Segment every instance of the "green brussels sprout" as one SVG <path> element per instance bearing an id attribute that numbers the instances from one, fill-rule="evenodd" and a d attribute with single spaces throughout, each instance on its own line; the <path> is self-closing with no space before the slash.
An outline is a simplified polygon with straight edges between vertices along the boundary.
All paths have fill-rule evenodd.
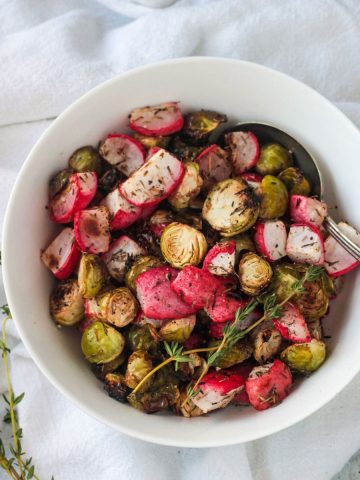
<path id="1" fill-rule="evenodd" d="M 195 326 L 196 320 L 196 315 L 191 315 L 191 316 L 184 318 L 177 319 L 168 321 L 160 329 L 159 333 L 163 340 L 168 342 L 172 342 L 184 343 L 190 336 Z"/>
<path id="2" fill-rule="evenodd" d="M 152 362 L 148 354 L 145 350 L 139 350 L 134 352 L 129 356 L 125 376 L 125 383 L 129 388 L 134 389 L 138 384 L 152 369 Z"/>
<path id="3" fill-rule="evenodd" d="M 143 135 L 137 132 L 133 132 L 133 137 L 138 141 L 147 149 L 154 148 L 152 147 L 157 147 L 166 149 L 168 146 L 171 140 L 171 136 L 149 136 Z"/>
<path id="4" fill-rule="evenodd" d="M 192 162 L 188 162 L 184 164 L 185 168 L 185 173 L 179 185 L 170 195 L 167 199 L 172 206 L 176 209 L 180 210 L 188 207 L 191 201 L 196 198 L 199 194 L 201 190 L 203 184 L 203 180 L 200 175 L 199 164 Z"/>
<path id="5" fill-rule="evenodd" d="M 256 252 L 256 249 L 253 241 L 251 237 L 248 233 L 243 233 L 235 236 L 231 239 L 235 240 L 236 245 L 235 250 L 235 257 L 236 255 L 235 261 L 236 265 L 238 263 L 240 255 L 241 252 L 245 251 L 249 251 Z"/>
<path id="6" fill-rule="evenodd" d="M 80 290 L 81 295 L 85 298 L 92 298 L 96 296 L 105 284 L 107 280 L 107 275 L 106 270 L 104 265 L 100 259 L 97 255 L 84 253 L 83 252 L 80 262 L 78 274 L 78 282 Z"/>
<path id="7" fill-rule="evenodd" d="M 94 171 L 100 175 L 102 167 L 101 162 L 101 158 L 97 150 L 91 146 L 85 146 L 78 149 L 73 153 L 69 159 L 69 166 L 76 172 L 80 173 L 85 172 Z"/>
<path id="8" fill-rule="evenodd" d="M 127 272 L 125 278 L 125 283 L 128 288 L 135 292 L 136 290 L 136 280 L 138 276 L 146 271 L 150 270 L 152 268 L 157 267 L 163 265 L 163 262 L 155 256 L 139 256 L 135 261 Z"/>
<path id="9" fill-rule="evenodd" d="M 172 384 L 166 384 L 157 388 L 150 388 L 144 392 L 137 391 L 136 393 L 130 393 L 127 398 L 127 399 L 131 406 L 146 413 L 153 413 L 164 410 L 167 410 L 177 402 L 180 395 L 178 387 Z"/>
<path id="10" fill-rule="evenodd" d="M 120 172 L 117 168 L 113 167 L 111 167 L 99 178 L 98 183 L 98 190 L 104 195 L 106 195 L 115 189 L 115 188 L 121 180 L 123 178 Z"/>
<path id="11" fill-rule="evenodd" d="M 181 391 L 179 396 L 176 401 L 174 405 L 174 411 L 176 414 L 181 415 L 187 418 L 195 417 L 200 416 L 204 414 L 204 412 L 192 402 L 192 400 L 187 398 L 188 394 L 187 389 Z"/>
<path id="12" fill-rule="evenodd" d="M 175 374 L 177 378 L 179 378 L 180 382 L 188 382 L 197 379 L 201 373 L 204 369 L 206 364 L 205 359 L 201 357 L 196 353 L 191 354 L 187 355 L 191 360 L 187 362 L 181 362 L 177 364 Z"/>
<path id="13" fill-rule="evenodd" d="M 278 176 L 278 177 L 286 186 L 289 192 L 289 194 L 302 195 L 306 196 L 310 195 L 311 187 L 309 182 L 298 168 L 293 167 L 289 167 L 282 171 Z"/>
<path id="14" fill-rule="evenodd" d="M 255 167 L 256 171 L 262 175 L 276 175 L 287 168 L 292 166 L 292 158 L 290 152 L 280 145 L 275 143 L 270 143 L 261 147 L 260 155 Z"/>
<path id="15" fill-rule="evenodd" d="M 99 380 L 104 381 L 106 376 L 107 375 L 115 372 L 126 362 L 127 356 L 124 349 L 121 354 L 113 360 L 107 363 L 99 364 L 95 363 L 91 364 L 91 369 L 94 374 Z"/>
<path id="16" fill-rule="evenodd" d="M 326 294 L 328 298 L 332 298 L 336 297 L 337 293 L 336 285 L 333 278 L 329 276 L 325 270 L 324 270 L 321 277 L 322 285 Z"/>
<path id="17" fill-rule="evenodd" d="M 282 181 L 271 175 L 267 175 L 262 179 L 261 186 L 261 203 L 259 216 L 264 219 L 271 219 L 283 216 L 287 210 L 288 200 L 288 192 L 286 187 Z"/>
<path id="18" fill-rule="evenodd" d="M 113 328 L 99 321 L 95 321 L 86 328 L 82 335 L 81 344 L 82 351 L 86 359 L 91 363 L 106 363 L 112 361 L 122 353 L 125 345 L 125 340 L 122 334 Z"/>
<path id="19" fill-rule="evenodd" d="M 60 171 L 50 179 L 49 186 L 49 190 L 50 200 L 54 197 L 62 190 L 67 186 L 69 179 L 69 178 L 73 172 L 71 169 L 65 169 Z"/>
<path id="20" fill-rule="evenodd" d="M 170 145 L 169 150 L 180 160 L 184 162 L 192 162 L 200 154 L 204 147 L 191 146 L 182 141 L 179 136 L 175 136 L 172 141 Z"/>
<path id="21" fill-rule="evenodd" d="M 248 295 L 255 296 L 265 287 L 269 284 L 273 273 L 269 262 L 255 253 L 250 252 L 244 254 L 241 259 L 239 265 L 239 280 L 242 291 Z"/>
<path id="22" fill-rule="evenodd" d="M 229 368 L 235 365 L 243 362 L 252 356 L 254 349 L 253 344 L 247 339 L 245 338 L 240 340 L 234 345 L 221 351 L 218 356 L 213 366 L 222 369 Z M 221 340 L 213 340 L 209 342 L 209 347 L 221 345 Z"/>
<path id="23" fill-rule="evenodd" d="M 266 363 L 274 358 L 280 350 L 282 342 L 282 338 L 281 335 L 277 329 L 273 327 L 272 323 L 269 325 L 265 325 L 265 328 L 259 328 L 254 335 L 254 357 L 257 362 L 261 364 Z"/>
<path id="24" fill-rule="evenodd" d="M 148 352 L 153 356 L 158 350 L 160 338 L 157 333 L 155 328 L 151 325 L 147 324 L 140 327 L 132 324 L 126 335 L 127 343 L 128 346 L 131 351 L 144 350 Z"/>
<path id="25" fill-rule="evenodd" d="M 107 322 L 120 328 L 126 326 L 134 320 L 138 309 L 138 305 L 134 296 L 128 288 L 124 287 L 114 289 L 110 290 L 101 295 L 98 300 L 101 318 Z"/>
<path id="26" fill-rule="evenodd" d="M 326 355 L 326 347 L 324 342 L 314 339 L 312 339 L 310 343 L 293 344 L 286 348 L 281 354 L 281 360 L 285 362 L 290 368 L 301 373 L 308 374 L 318 369 L 324 362 Z"/>
<path id="27" fill-rule="evenodd" d="M 232 237 L 247 230 L 253 226 L 257 219 L 259 214 L 259 199 L 250 186 L 244 181 L 232 179 L 228 179 L 218 183 L 209 193 L 204 203 L 202 214 L 204 219 L 216 230 L 220 232 L 223 237 Z"/>
<path id="28" fill-rule="evenodd" d="M 307 320 L 318 319 L 322 317 L 326 314 L 328 309 L 329 303 L 328 297 L 322 283 L 321 278 L 312 282 L 306 282 L 304 285 L 305 293 L 299 295 L 296 299 L 296 303 L 300 310 Z"/>
<path id="29" fill-rule="evenodd" d="M 202 110 L 187 114 L 185 117 L 184 126 L 181 132 L 184 138 L 185 138 L 194 144 L 202 144 L 206 143 L 212 133 L 218 128 L 221 123 L 227 122 L 227 116 L 214 111 Z"/>
<path id="30" fill-rule="evenodd" d="M 160 240 L 160 246 L 164 259 L 171 265 L 176 268 L 183 268 L 188 265 L 198 265 L 203 259 L 207 251 L 207 243 L 204 234 L 196 229 L 185 224 L 174 222 L 165 227 Z"/>
<path id="31" fill-rule="evenodd" d="M 125 403 L 127 402 L 127 397 L 130 391 L 125 382 L 125 379 L 123 375 L 116 373 L 108 373 L 105 377 L 104 381 L 105 381 L 104 389 L 108 394 L 111 397 L 120 402 Z"/>
<path id="32" fill-rule="evenodd" d="M 79 322 L 84 316 L 84 303 L 77 281 L 74 279 L 69 279 L 63 281 L 56 285 L 55 289 L 52 292 L 50 298 L 50 313 L 55 322 L 64 326 L 71 326 Z"/>
<path id="33" fill-rule="evenodd" d="M 275 265 L 273 271 L 273 276 L 270 284 L 269 291 L 271 293 L 275 293 L 277 298 L 278 302 L 282 302 L 292 293 L 293 287 L 296 282 L 302 278 L 302 275 L 295 265 L 283 263 L 285 264 Z"/>

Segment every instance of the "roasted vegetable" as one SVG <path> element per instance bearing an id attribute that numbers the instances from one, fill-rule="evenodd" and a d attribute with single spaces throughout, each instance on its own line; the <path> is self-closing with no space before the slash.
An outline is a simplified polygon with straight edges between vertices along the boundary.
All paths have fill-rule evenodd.
<path id="1" fill-rule="evenodd" d="M 255 244 L 254 243 L 251 237 L 248 233 L 237 234 L 233 239 L 234 239 L 236 243 L 235 252 L 235 263 L 237 264 L 239 261 L 240 254 L 244 251 L 249 251 L 256 252 Z"/>
<path id="2" fill-rule="evenodd" d="M 74 230 L 68 227 L 63 229 L 60 233 L 41 254 L 41 259 L 45 266 L 50 269 L 54 276 L 60 280 L 66 279 L 72 274 L 76 267 L 80 256 L 80 253 L 75 241 Z"/>
<path id="3" fill-rule="evenodd" d="M 102 200 L 99 204 L 106 207 L 110 214 L 110 230 L 120 230 L 128 227 L 138 220 L 139 220 L 142 213 L 142 209 L 128 202 L 126 198 L 122 195 L 120 190 L 120 186 L 118 186 L 104 198 Z"/>
<path id="4" fill-rule="evenodd" d="M 133 132 L 133 137 L 139 142 L 147 149 L 150 149 L 154 147 L 157 147 L 166 149 L 171 141 L 171 137 L 169 136 L 148 136 L 141 134 L 137 132 Z"/>
<path id="5" fill-rule="evenodd" d="M 305 282 L 304 287 L 305 292 L 296 298 L 295 302 L 299 308 L 301 312 L 307 320 L 311 320 L 318 319 L 322 317 L 327 313 L 329 304 L 328 297 L 321 278 L 317 280 L 312 282 Z"/>
<path id="6" fill-rule="evenodd" d="M 162 266 L 162 263 L 160 259 L 154 256 L 139 256 L 134 262 L 127 272 L 126 271 L 125 282 L 126 286 L 132 290 L 132 291 L 136 291 L 136 280 L 139 275 L 144 272 L 152 268 Z"/>
<path id="7" fill-rule="evenodd" d="M 76 241 L 82 251 L 96 254 L 106 252 L 108 252 L 111 238 L 110 233 L 110 217 L 108 209 L 104 206 L 99 206 L 80 211 L 75 214 L 74 221 L 74 229 Z"/>
<path id="8" fill-rule="evenodd" d="M 105 382 L 104 389 L 108 394 L 109 396 L 122 403 L 126 403 L 128 394 L 129 394 L 129 389 L 126 384 L 124 376 L 120 374 L 116 373 L 108 373 L 105 377 Z"/>
<path id="9" fill-rule="evenodd" d="M 296 265 L 284 263 L 285 264 L 275 265 L 273 269 L 273 275 L 269 289 L 270 293 L 275 293 L 277 298 L 278 302 L 284 301 L 292 292 L 294 284 L 299 281 L 302 277 L 302 272 L 298 269 Z"/>
<path id="10" fill-rule="evenodd" d="M 180 160 L 184 162 L 191 162 L 195 160 L 204 148 L 205 147 L 201 147 L 190 145 L 181 140 L 180 136 L 174 136 L 169 147 L 169 151 L 170 151 Z"/>
<path id="11" fill-rule="evenodd" d="M 249 252 L 243 255 L 241 258 L 239 266 L 239 280 L 242 291 L 247 294 L 253 296 L 257 295 L 270 281 L 272 276 L 272 270 L 270 264 L 266 260 L 254 253 Z"/>
<path id="12" fill-rule="evenodd" d="M 113 191 L 117 187 L 120 182 L 124 178 L 121 174 L 117 169 L 113 167 L 114 168 L 109 168 L 100 178 L 98 182 L 98 189 L 101 194 L 106 195 Z"/>
<path id="13" fill-rule="evenodd" d="M 202 187 L 204 191 L 208 191 L 214 187 L 219 182 L 227 179 L 231 176 L 232 168 L 228 159 L 228 155 L 226 151 L 214 143 L 202 151 L 194 160 L 200 167 L 200 174 L 203 180 L 203 185 Z"/>
<path id="14" fill-rule="evenodd" d="M 147 225 L 149 229 L 156 238 L 160 238 L 164 230 L 168 225 L 174 221 L 174 213 L 168 210 L 158 209 L 150 218 Z"/>
<path id="15" fill-rule="evenodd" d="M 234 273 L 235 259 L 235 253 L 236 243 L 234 239 L 229 241 L 224 241 L 217 244 L 209 250 L 204 260 L 203 264 L 203 268 L 211 273 L 215 275 L 224 276 Z"/>
<path id="16" fill-rule="evenodd" d="M 228 294 L 224 292 L 219 292 L 214 294 L 214 299 L 210 302 L 208 302 L 204 309 L 207 314 L 213 322 L 219 322 L 221 323 L 234 320 L 237 311 L 240 307 L 242 309 L 247 303 L 247 301 L 237 299 L 232 297 Z M 227 290 L 227 288 L 224 284 L 224 290 Z"/>
<path id="17" fill-rule="evenodd" d="M 127 359 L 127 355 L 124 349 L 121 354 L 113 360 L 107 363 L 100 363 L 102 364 L 92 363 L 91 365 L 91 369 L 95 376 L 103 382 L 108 374 L 116 373 L 120 367 L 124 364 Z"/>
<path id="18" fill-rule="evenodd" d="M 254 341 L 254 357 L 257 362 L 261 364 L 265 363 L 271 360 L 279 353 L 281 346 L 282 342 L 282 338 L 280 332 L 270 324 L 266 325 L 262 324 L 253 335 Z"/>
<path id="19" fill-rule="evenodd" d="M 131 129 L 141 134 L 151 136 L 163 136 L 172 134 L 182 129 L 184 122 L 182 114 L 177 102 L 170 102 L 157 105 L 137 108 L 132 111 L 129 116 L 129 125 Z"/>
<path id="20" fill-rule="evenodd" d="M 142 166 L 145 160 L 145 151 L 140 142 L 129 136 L 124 134 L 110 134 L 100 146 L 100 154 L 108 163 L 118 169 L 122 173 L 128 177 Z"/>
<path id="21" fill-rule="evenodd" d="M 288 302 L 283 305 L 282 309 L 281 316 L 273 319 L 274 326 L 275 326 L 282 336 L 284 338 L 293 342 L 300 343 L 305 343 L 311 341 L 310 333 L 308 328 L 304 317 L 301 313 L 297 306 L 292 303 Z"/>
<path id="22" fill-rule="evenodd" d="M 78 276 L 78 281 L 81 295 L 85 298 L 91 298 L 96 296 L 101 289 L 105 285 L 107 278 L 105 266 L 98 256 L 93 254 L 82 254 L 79 267 Z"/>
<path id="23" fill-rule="evenodd" d="M 314 226 L 305 224 L 293 224 L 290 228 L 286 244 L 286 253 L 290 259 L 297 263 L 315 265 L 323 265 L 324 261 L 324 244 L 321 232 L 319 229 Z"/>
<path id="24" fill-rule="evenodd" d="M 183 177 L 180 183 L 170 195 L 169 194 L 168 200 L 171 205 L 175 208 L 180 210 L 188 207 L 191 201 L 195 199 L 200 192 L 203 182 L 199 172 L 199 164 L 192 162 L 188 162 L 184 164 L 185 168 L 185 172 Z"/>
<path id="25" fill-rule="evenodd" d="M 137 313 L 138 307 L 137 301 L 129 289 L 125 287 L 121 287 L 107 291 L 99 298 L 99 305 L 102 318 L 107 322 L 117 327 L 124 327 L 133 321 Z"/>
<path id="26" fill-rule="evenodd" d="M 153 355 L 157 352 L 160 339 L 155 329 L 151 325 L 147 325 L 141 326 L 131 325 L 131 326 L 126 335 L 127 345 L 130 350 L 134 352 L 138 350 L 144 350 L 148 352 Z"/>
<path id="27" fill-rule="evenodd" d="M 187 398 L 188 396 L 186 388 L 180 394 L 174 406 L 174 411 L 179 415 L 181 415 L 187 418 L 195 417 L 203 415 L 204 412 L 191 401 L 193 400 Z M 188 400 L 185 402 L 186 399 Z"/>
<path id="28" fill-rule="evenodd" d="M 145 350 L 139 350 L 134 352 L 129 356 L 125 376 L 125 380 L 126 384 L 129 388 L 134 389 L 138 384 L 152 369 L 152 362 L 148 354 Z"/>
<path id="29" fill-rule="evenodd" d="M 124 282 L 125 273 L 129 273 L 128 267 L 135 261 L 139 255 L 144 255 L 146 252 L 140 245 L 131 238 L 125 235 L 122 235 L 111 243 L 108 251 L 101 257 L 106 266 L 109 273 L 113 278 L 119 282 Z"/>
<path id="30" fill-rule="evenodd" d="M 213 366 L 222 369 L 226 369 L 243 362 L 252 356 L 254 349 L 252 343 L 247 339 L 241 339 L 234 345 L 229 348 L 222 350 L 219 354 Z M 216 346 L 220 345 L 221 341 L 211 341 L 209 346 Z"/>
<path id="31" fill-rule="evenodd" d="M 176 385 L 170 383 L 165 385 L 151 387 L 144 392 L 131 393 L 127 398 L 128 402 L 135 408 L 147 413 L 153 413 L 164 410 L 168 410 L 171 406 L 175 405 L 178 401 L 180 393 Z"/>
<path id="32" fill-rule="evenodd" d="M 301 195 L 291 195 L 290 200 L 290 215 L 293 220 L 298 223 L 305 223 L 320 228 L 327 214 L 327 206 L 325 203 L 318 200 Z"/>
<path id="33" fill-rule="evenodd" d="M 281 354 L 281 359 L 293 370 L 307 374 L 311 373 L 319 368 L 325 360 L 326 354 L 326 347 L 324 342 L 314 339 L 312 339 L 310 343 L 293 344 L 286 348 Z"/>
<path id="34" fill-rule="evenodd" d="M 78 149 L 73 153 L 69 159 L 69 167 L 76 172 L 80 173 L 87 172 L 91 172 L 93 171 L 100 175 L 102 169 L 101 160 L 100 156 L 97 150 L 91 146 L 85 146 Z"/>
<path id="35" fill-rule="evenodd" d="M 261 186 L 261 203 L 260 212 L 259 216 L 264 219 L 272 219 L 283 216 L 286 212 L 288 201 L 288 193 L 286 188 L 284 184 L 277 178 L 271 175 L 267 175 L 262 179 Z"/>
<path id="36" fill-rule="evenodd" d="M 190 336 L 195 326 L 196 320 L 195 314 L 190 316 L 183 318 L 171 320 L 167 322 L 160 328 L 159 333 L 163 340 L 168 342 L 172 342 L 184 343 Z"/>
<path id="37" fill-rule="evenodd" d="M 270 143 L 263 146 L 260 151 L 260 155 L 255 167 L 256 171 L 262 175 L 276 175 L 287 168 L 292 166 L 292 158 L 290 152 L 280 145 L 275 143 Z"/>
<path id="38" fill-rule="evenodd" d="M 328 273 L 334 278 L 344 275 L 359 266 L 360 262 L 353 257 L 330 235 L 325 242 L 325 267 Z M 342 233 L 343 233 L 356 244 L 360 246 L 360 232 L 346 222 L 339 222 L 338 226 Z"/>
<path id="39" fill-rule="evenodd" d="M 256 247 L 260 254 L 267 258 L 270 261 L 276 261 L 282 258 L 286 255 L 286 249 L 287 231 L 284 222 L 280 220 L 269 220 L 269 221 L 257 223 L 255 227 L 255 232 L 254 239 L 256 243 Z"/>
<path id="40" fill-rule="evenodd" d="M 232 164 L 235 174 L 239 175 L 255 166 L 259 158 L 260 150 L 258 141 L 255 135 L 251 132 L 234 131 L 236 132 L 231 132 L 225 135 L 225 139 L 229 153 L 229 158 Z"/>
<path id="41" fill-rule="evenodd" d="M 91 363 L 106 363 L 112 361 L 122 353 L 125 345 L 125 340 L 122 334 L 112 327 L 106 325 L 100 321 L 96 321 L 86 328 L 82 336 L 81 343 L 81 348 L 86 359 Z"/>
<path id="42" fill-rule="evenodd" d="M 78 284 L 74 278 L 58 283 L 50 295 L 50 313 L 55 322 L 64 326 L 72 326 L 81 320 L 84 316 L 84 304 Z"/>
<path id="43" fill-rule="evenodd" d="M 286 186 L 288 190 L 290 195 L 294 194 L 297 195 L 303 195 L 307 196 L 310 195 L 311 189 L 310 183 L 298 168 L 293 167 L 289 167 L 282 171 L 278 176 L 278 177 Z"/>
<path id="44" fill-rule="evenodd" d="M 68 183 L 69 179 L 73 172 L 71 169 L 65 169 L 60 171 L 52 177 L 49 183 L 49 195 L 50 199 L 51 199 L 66 187 Z"/>
<path id="45" fill-rule="evenodd" d="M 218 128 L 220 124 L 227 121 L 227 116 L 213 111 L 205 110 L 188 113 L 185 117 L 184 126 L 181 133 L 184 138 L 192 143 L 197 145 L 206 143 L 213 132 Z"/>

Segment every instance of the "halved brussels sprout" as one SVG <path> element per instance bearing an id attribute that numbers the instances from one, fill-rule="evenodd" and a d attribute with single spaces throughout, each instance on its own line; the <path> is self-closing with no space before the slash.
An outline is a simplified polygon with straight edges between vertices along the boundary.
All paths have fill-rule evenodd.
<path id="1" fill-rule="evenodd" d="M 199 195 L 201 188 L 203 184 L 203 180 L 200 175 L 199 164 L 192 162 L 188 162 L 184 164 L 185 168 L 185 173 L 182 180 L 179 185 L 171 194 L 168 198 L 169 203 L 175 208 L 180 210 L 188 207 L 191 201 L 195 199 Z"/>
<path id="2" fill-rule="evenodd" d="M 157 333 L 155 328 L 151 325 L 148 324 L 140 327 L 132 324 L 126 335 L 127 341 L 128 346 L 131 351 L 144 350 L 148 352 L 152 355 L 157 352 L 159 344 L 160 338 Z"/>
<path id="3" fill-rule="evenodd" d="M 265 259 L 254 253 L 250 252 L 243 255 L 239 264 L 239 280 L 242 291 L 247 294 L 253 296 L 257 295 L 261 290 L 269 284 L 272 276 L 272 269 L 269 263 Z"/>
<path id="4" fill-rule="evenodd" d="M 197 379 L 201 373 L 204 369 L 206 365 L 205 359 L 201 357 L 196 353 L 192 353 L 187 356 L 191 359 L 189 362 L 181 362 L 177 365 L 177 369 L 175 375 L 179 378 L 181 382 L 188 382 Z"/>
<path id="5" fill-rule="evenodd" d="M 218 128 L 220 124 L 227 121 L 227 116 L 213 111 L 205 110 L 201 110 L 196 112 L 190 113 L 185 116 L 185 120 L 183 129 L 181 133 L 186 138 L 195 144 L 204 144 L 208 139 L 213 132 Z"/>
<path id="6" fill-rule="evenodd" d="M 97 364 L 95 363 L 91 364 L 91 369 L 95 376 L 100 380 L 104 381 L 106 376 L 111 373 L 116 372 L 120 366 L 124 364 L 127 358 L 125 351 L 124 349 L 121 354 L 113 360 L 107 363 L 101 364 Z"/>
<path id="7" fill-rule="evenodd" d="M 328 297 L 322 283 L 321 279 L 311 282 L 306 282 L 304 285 L 305 293 L 299 295 L 296 299 L 296 303 L 300 310 L 307 320 L 318 319 L 322 317 L 326 314 L 328 309 L 329 303 Z"/>
<path id="8" fill-rule="evenodd" d="M 184 162 L 192 162 L 200 154 L 204 147 L 200 147 L 189 145 L 184 142 L 177 136 L 175 136 L 170 144 L 169 151 L 173 153 L 178 159 Z"/>
<path id="9" fill-rule="evenodd" d="M 128 402 L 135 408 L 147 413 L 153 413 L 164 410 L 167 410 L 177 402 L 180 395 L 177 385 L 171 384 L 166 384 L 155 388 L 150 388 L 144 392 L 130 393 L 127 398 Z"/>
<path id="10" fill-rule="evenodd" d="M 285 362 L 290 368 L 304 374 L 308 374 L 318 369 L 324 361 L 326 356 L 326 347 L 324 342 L 314 339 L 312 339 L 310 343 L 295 344 L 288 346 L 281 354 L 281 360 Z"/>
<path id="11" fill-rule="evenodd" d="M 90 146 L 85 146 L 78 149 L 73 153 L 69 159 L 69 166 L 75 171 L 79 173 L 85 172 L 94 171 L 99 174 L 102 168 L 101 162 L 101 158 L 97 150 Z"/>
<path id="12" fill-rule="evenodd" d="M 169 321 L 162 326 L 159 332 L 164 341 L 170 342 L 172 341 L 180 343 L 184 343 L 190 336 L 195 326 L 196 322 L 196 315 L 192 315 L 188 317 L 172 320 Z"/>
<path id="13" fill-rule="evenodd" d="M 182 268 L 189 265 L 198 265 L 203 259 L 207 250 L 207 243 L 203 233 L 196 229 L 185 224 L 174 222 L 165 228 L 162 234 L 160 242 L 161 251 L 166 261 L 175 268 Z"/>
<path id="14" fill-rule="evenodd" d="M 85 298 L 92 298 L 96 296 L 105 284 L 107 280 L 107 276 L 105 267 L 103 263 L 97 255 L 84 253 L 83 252 L 80 262 L 78 274 L 78 282 L 80 290 L 81 295 Z"/>
<path id="15" fill-rule="evenodd" d="M 254 357 L 257 362 L 261 364 L 266 363 L 274 358 L 280 350 L 282 342 L 282 337 L 278 330 L 271 325 L 270 325 L 265 328 L 260 329 L 256 333 L 254 337 Z"/>
<path id="16" fill-rule="evenodd" d="M 171 138 L 171 136 L 149 136 L 143 135 L 137 132 L 133 132 L 132 134 L 134 138 L 140 142 L 145 148 L 149 149 L 155 147 L 164 148 L 165 150 L 168 146 L 170 142 Z"/>
<path id="17" fill-rule="evenodd" d="M 234 345 L 228 348 L 223 349 L 219 354 L 213 366 L 222 369 L 229 368 L 235 365 L 243 362 L 252 356 L 254 349 L 253 344 L 247 339 L 245 338 L 240 340 Z M 209 344 L 209 346 L 217 346 L 221 344 L 221 340 L 212 340 Z"/>
<path id="18" fill-rule="evenodd" d="M 59 283 L 52 292 L 50 298 L 50 313 L 55 322 L 64 326 L 72 326 L 81 320 L 84 315 L 84 303 L 77 281 L 74 279 L 69 279 Z"/>
<path id="19" fill-rule="evenodd" d="M 278 176 L 278 177 L 286 186 L 289 192 L 289 194 L 302 195 L 306 196 L 310 195 L 311 187 L 309 182 L 298 168 L 293 167 L 289 167 L 282 171 Z"/>
<path id="20" fill-rule="evenodd" d="M 138 384 L 152 369 L 152 362 L 148 354 L 145 350 L 139 350 L 134 352 L 129 356 L 125 376 L 125 380 L 126 384 L 129 388 L 134 389 Z"/>
<path id="21" fill-rule="evenodd" d="M 271 219 L 283 216 L 287 210 L 288 200 L 288 192 L 286 187 L 283 182 L 276 177 L 271 175 L 267 175 L 262 179 L 261 186 L 261 204 L 259 217 L 266 219 Z"/>
<path id="22" fill-rule="evenodd" d="M 139 256 L 135 261 L 127 272 L 125 278 L 125 283 L 128 288 L 135 292 L 136 290 L 136 280 L 138 276 L 142 273 L 151 269 L 152 268 L 157 267 L 163 265 L 163 262 L 155 256 Z"/>
<path id="23" fill-rule="evenodd" d="M 69 178 L 73 172 L 71 169 L 65 169 L 60 171 L 52 177 L 49 183 L 49 193 L 50 199 L 51 199 L 62 190 L 67 186 Z"/>
<path id="24" fill-rule="evenodd" d="M 245 231 L 252 227 L 258 218 L 259 212 L 259 199 L 250 186 L 244 181 L 232 179 L 228 179 L 218 183 L 210 192 L 205 200 L 202 213 L 205 220 L 216 230 L 220 232 L 223 237 L 230 237 L 236 235 Z"/>
<path id="25" fill-rule="evenodd" d="M 187 389 L 181 391 L 179 396 L 174 406 L 174 412 L 187 418 L 200 416 L 204 414 L 202 410 L 193 403 L 191 399 L 189 399 L 184 403 L 188 396 Z"/>
<path id="26" fill-rule="evenodd" d="M 261 148 L 260 155 L 255 167 L 256 171 L 262 175 L 275 175 L 279 173 L 287 168 L 292 166 L 293 161 L 290 152 L 280 145 L 275 143 L 270 143 L 265 145 Z"/>
<path id="27" fill-rule="evenodd" d="M 108 373 L 105 377 L 105 384 L 104 389 L 108 394 L 111 397 L 120 402 L 125 403 L 127 402 L 127 396 L 129 393 L 129 389 L 126 384 L 124 376 L 120 374 Z"/>
<path id="28" fill-rule="evenodd" d="M 275 265 L 273 271 L 273 275 L 269 289 L 269 293 L 275 293 L 277 298 L 278 302 L 282 302 L 292 293 L 293 287 L 296 282 L 302 278 L 302 275 L 295 265 L 291 264 L 285 264 Z"/>
<path id="29" fill-rule="evenodd" d="M 101 316 L 105 321 L 118 327 L 124 327 L 133 321 L 136 315 L 138 308 L 137 302 L 134 296 L 128 288 L 124 287 L 114 289 L 110 290 L 101 295 L 98 301 Z"/>
<path id="30" fill-rule="evenodd" d="M 125 340 L 122 334 L 113 328 L 99 321 L 96 321 L 89 325 L 85 330 L 82 336 L 81 343 L 82 352 L 87 360 L 91 363 L 106 363 L 112 361 L 122 353 L 125 345 Z"/>

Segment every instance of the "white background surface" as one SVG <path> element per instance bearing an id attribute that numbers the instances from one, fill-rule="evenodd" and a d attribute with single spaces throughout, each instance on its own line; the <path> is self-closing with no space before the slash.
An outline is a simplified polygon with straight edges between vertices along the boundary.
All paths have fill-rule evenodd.
<path id="1" fill-rule="evenodd" d="M 0 0 L 0 180 L 1 222 L 9 193 L 19 168 L 33 144 L 55 116 L 80 95 L 104 80 L 135 66 L 172 57 L 190 55 L 218 55 L 254 61 L 276 68 L 309 84 L 333 101 L 360 126 L 360 63 L 358 59 L 360 40 L 360 7 L 358 1 L 303 0 L 281 1 L 227 0 L 211 1 L 180 0 L 167 9 L 153 10 L 121 0 L 31 0 Z M 17 393 L 27 391 L 20 409 L 20 415 L 25 437 L 24 446 L 34 456 L 41 479 L 50 478 L 53 473 L 56 480 L 91 479 L 203 479 L 234 478 L 262 480 L 273 479 L 330 479 L 360 446 L 360 410 L 359 377 L 331 403 L 302 423 L 277 435 L 245 445 L 207 450 L 180 449 L 150 445 L 114 432 L 86 416 L 57 393 L 38 371 L 18 339 L 15 331 L 10 327 L 12 345 L 12 374 Z M 0 375 L 0 389 L 4 391 L 4 380 Z"/>

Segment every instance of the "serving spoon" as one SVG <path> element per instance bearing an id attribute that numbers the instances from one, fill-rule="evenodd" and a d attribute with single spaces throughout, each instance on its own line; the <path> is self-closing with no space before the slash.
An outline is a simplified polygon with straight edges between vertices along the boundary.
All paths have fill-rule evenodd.
<path id="1" fill-rule="evenodd" d="M 229 133 L 235 131 L 252 131 L 258 139 L 260 144 L 273 142 L 278 143 L 287 149 L 291 152 L 296 166 L 302 171 L 304 175 L 309 181 L 311 185 L 311 193 L 321 199 L 324 197 L 324 184 L 320 169 L 316 161 L 310 153 L 296 140 L 292 136 L 280 129 L 269 124 L 258 122 L 241 122 L 227 129 L 223 133 Z M 343 248 L 347 250 L 356 260 L 360 261 L 360 247 L 347 237 L 339 228 L 335 221 L 327 214 L 324 222 L 324 226 L 331 236 L 333 236 Z"/>

